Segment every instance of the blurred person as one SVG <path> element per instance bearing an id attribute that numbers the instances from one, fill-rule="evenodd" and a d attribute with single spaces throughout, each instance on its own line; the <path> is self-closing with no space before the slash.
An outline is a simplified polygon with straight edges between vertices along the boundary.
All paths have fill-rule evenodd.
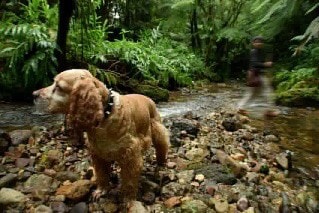
<path id="1" fill-rule="evenodd" d="M 245 115 L 248 115 L 250 111 L 257 111 L 262 109 L 264 116 L 269 117 L 273 117 L 279 114 L 275 109 L 275 104 L 273 100 L 273 90 L 269 79 L 266 74 L 265 68 L 269 68 L 272 67 L 273 63 L 272 61 L 265 61 L 265 55 L 263 50 L 264 44 L 264 38 L 261 36 L 255 36 L 251 41 L 252 48 L 250 53 L 250 57 L 249 68 L 247 75 L 247 90 L 244 96 L 238 104 L 238 113 Z M 253 75 L 257 78 L 253 78 L 254 81 L 250 80 L 251 75 Z"/>

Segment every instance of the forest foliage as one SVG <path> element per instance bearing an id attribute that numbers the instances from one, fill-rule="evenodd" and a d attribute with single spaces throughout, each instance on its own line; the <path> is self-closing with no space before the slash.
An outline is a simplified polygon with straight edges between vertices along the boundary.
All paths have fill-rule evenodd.
<path id="1" fill-rule="evenodd" d="M 243 78 L 248 65 L 247 60 L 251 36 L 262 35 L 268 40 L 268 56 L 275 62 L 274 73 L 274 84 L 277 90 L 277 101 L 283 104 L 298 105 L 306 98 L 308 104 L 319 103 L 318 93 L 319 45 L 318 39 L 319 27 L 319 3 L 309 0 L 212 0 L 190 0 L 108 1 L 100 0 L 94 1 L 74 0 L 68 5 L 62 5 L 63 1 L 53 0 L 10 0 L 0 4 L 1 9 L 0 14 L 0 86 L 2 93 L 0 98 L 5 98 L 6 94 L 29 94 L 34 89 L 49 84 L 55 74 L 66 68 L 86 68 L 108 85 L 116 87 L 123 79 L 134 79 L 169 89 L 192 85 L 194 81 L 207 79 L 211 81 L 225 81 L 235 78 Z M 60 32 L 65 32 L 65 47 L 63 43 L 63 36 Z"/>

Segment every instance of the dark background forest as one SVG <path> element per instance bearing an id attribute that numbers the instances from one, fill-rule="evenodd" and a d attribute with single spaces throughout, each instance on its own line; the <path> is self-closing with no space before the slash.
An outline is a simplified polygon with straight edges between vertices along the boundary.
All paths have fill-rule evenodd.
<path id="1" fill-rule="evenodd" d="M 266 38 L 266 51 L 268 59 L 273 60 L 275 65 L 271 70 L 278 104 L 294 106 L 317 106 L 319 101 L 319 3 L 314 0 L 164 0 L 87 1 L 81 0 L 64 1 L 52 0 L 10 0 L 0 2 L 0 99 L 13 101 L 30 100 L 33 90 L 49 84 L 57 73 L 70 68 L 84 68 L 89 70 L 108 86 L 127 92 L 145 92 L 149 86 L 138 90 L 137 85 L 146 85 L 166 91 L 192 85 L 196 82 L 226 82 L 230 80 L 244 79 L 248 64 L 248 58 L 251 37 L 261 35 Z"/>

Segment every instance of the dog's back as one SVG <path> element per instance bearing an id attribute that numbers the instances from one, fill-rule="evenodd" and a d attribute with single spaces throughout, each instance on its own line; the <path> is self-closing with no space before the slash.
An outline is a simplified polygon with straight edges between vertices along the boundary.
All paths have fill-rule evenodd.
<path id="1" fill-rule="evenodd" d="M 153 100 L 143 95 L 137 94 L 130 94 L 128 95 L 124 95 L 123 98 L 134 110 L 134 114 L 131 115 L 136 119 L 135 123 L 137 124 L 136 128 L 137 132 L 141 132 L 139 131 L 143 129 L 147 130 L 150 125 L 151 135 L 151 139 L 154 146 L 156 150 L 156 155 L 158 164 L 161 165 L 165 164 L 168 150 L 169 146 L 169 135 L 168 131 L 162 123 L 160 115 Z"/>

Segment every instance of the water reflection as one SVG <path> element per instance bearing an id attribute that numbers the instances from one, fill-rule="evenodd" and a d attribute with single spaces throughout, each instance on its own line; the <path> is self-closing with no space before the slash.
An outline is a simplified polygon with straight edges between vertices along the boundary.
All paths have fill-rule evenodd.
<path id="1" fill-rule="evenodd" d="M 63 121 L 63 115 L 53 115 L 38 113 L 37 112 L 33 104 L 27 103 L 8 103 L 0 102 L 0 128 L 4 130 L 23 129 L 28 129 L 34 126 L 42 126 L 49 127 L 54 126 L 58 122 Z"/>
<path id="2" fill-rule="evenodd" d="M 289 150 L 294 153 L 293 158 L 294 165 L 297 172 L 296 176 L 302 176 L 306 178 L 315 179 L 319 179 L 319 127 L 318 129 L 319 121 L 319 110 L 309 109 L 287 108 L 282 107 L 283 114 L 272 120 L 268 122 L 267 126 L 274 132 L 277 132 L 281 139 L 280 145 L 283 150 Z M 255 119 L 252 124 L 260 128 L 264 128 L 264 121 Z"/>

